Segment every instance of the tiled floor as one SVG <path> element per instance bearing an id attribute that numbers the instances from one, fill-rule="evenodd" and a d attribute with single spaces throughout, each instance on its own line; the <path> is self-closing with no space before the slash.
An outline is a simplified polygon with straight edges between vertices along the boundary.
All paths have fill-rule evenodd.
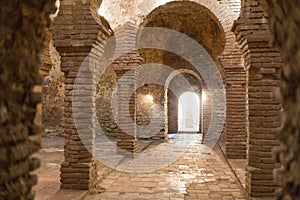
<path id="1" fill-rule="evenodd" d="M 153 200 L 170 199 L 210 199 L 214 200 L 221 199 L 247 199 L 244 195 L 244 190 L 229 167 L 219 146 L 217 144 L 214 148 L 206 157 L 202 158 L 199 155 L 199 146 L 201 145 L 194 141 L 192 146 L 174 162 L 165 167 L 152 172 L 142 173 L 130 173 L 115 170 L 99 185 L 104 189 L 102 193 L 96 194 L 88 194 L 83 191 L 61 191 L 57 194 L 59 187 L 59 165 L 63 158 L 62 146 L 59 147 L 62 143 L 61 139 L 52 138 L 54 139 L 45 139 L 44 148 L 38 155 L 42 160 L 42 167 L 37 171 L 39 176 L 39 182 L 35 189 L 37 192 L 36 199 L 82 199 L 93 200 L 104 199 L 115 200 L 122 199 L 135 200 L 149 199 Z M 170 152 L 161 152 L 160 155 L 166 159 L 177 154 Z M 150 146 L 146 150 L 154 151 L 157 146 Z"/>

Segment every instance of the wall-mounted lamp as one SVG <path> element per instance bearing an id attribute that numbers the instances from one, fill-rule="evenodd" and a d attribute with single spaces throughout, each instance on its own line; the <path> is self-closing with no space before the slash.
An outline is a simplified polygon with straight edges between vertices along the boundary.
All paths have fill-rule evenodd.
<path id="1" fill-rule="evenodd" d="M 153 102 L 153 96 L 149 94 L 146 94 L 146 100 L 149 102 Z"/>

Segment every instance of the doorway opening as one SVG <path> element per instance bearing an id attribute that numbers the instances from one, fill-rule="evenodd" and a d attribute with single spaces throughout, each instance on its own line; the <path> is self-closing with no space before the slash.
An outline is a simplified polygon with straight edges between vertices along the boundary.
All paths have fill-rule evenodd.
<path id="1" fill-rule="evenodd" d="M 181 132 L 199 132 L 200 112 L 200 99 L 198 94 L 193 92 L 185 92 L 179 97 L 178 106 L 178 131 Z"/>

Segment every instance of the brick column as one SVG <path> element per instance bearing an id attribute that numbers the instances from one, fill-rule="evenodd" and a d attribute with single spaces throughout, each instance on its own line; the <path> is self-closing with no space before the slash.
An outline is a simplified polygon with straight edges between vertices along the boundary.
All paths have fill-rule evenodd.
<path id="1" fill-rule="evenodd" d="M 226 109 L 226 122 L 225 126 L 226 134 L 226 152 L 227 158 L 236 159 L 246 158 L 246 145 L 247 141 L 246 126 L 246 110 L 245 112 L 246 106 L 246 75 L 245 70 L 241 67 L 235 67 L 229 69 L 227 68 L 225 69 L 226 73 L 225 81 L 227 106 Z"/>
<path id="2" fill-rule="evenodd" d="M 136 87 L 137 83 L 138 71 L 137 67 L 142 64 L 142 59 L 139 54 L 137 50 L 135 45 L 137 29 L 134 25 L 130 23 L 126 23 L 126 24 L 116 30 L 115 29 L 116 41 L 116 51 L 113 63 L 113 67 L 117 75 L 118 89 L 117 93 L 118 103 L 117 107 L 118 109 L 117 123 L 118 123 L 117 145 L 120 153 L 125 154 L 129 153 L 129 155 L 137 152 L 136 119 Z"/>
<path id="3" fill-rule="evenodd" d="M 95 45 L 107 38 L 110 32 L 101 25 L 97 23 L 97 16 L 92 14 L 90 8 L 94 6 L 84 1 L 77 0 L 73 1 L 69 0 L 61 1 L 59 16 L 55 20 L 52 29 L 54 44 L 61 57 L 61 68 L 65 75 L 65 83 L 64 134 L 65 138 L 64 153 L 65 157 L 64 161 L 61 165 L 61 188 L 70 189 L 79 189 L 90 190 L 96 187 L 97 179 L 97 165 L 93 156 L 95 132 L 95 97 L 96 87 L 95 78 L 99 72 L 97 68 L 101 61 L 100 56 L 104 50 L 102 46 Z"/>
<path id="4" fill-rule="evenodd" d="M 246 128 L 246 114 L 245 110 L 246 106 L 246 72 L 242 62 L 242 54 L 239 48 L 233 32 L 228 32 L 230 42 L 228 42 L 223 53 L 219 58 L 221 65 L 223 69 L 224 76 L 224 80 L 226 91 L 226 119 L 225 124 L 226 146 L 226 157 L 232 159 L 246 158 L 246 143 L 247 139 Z"/>
<path id="5" fill-rule="evenodd" d="M 136 90 L 136 79 L 137 79 L 135 71 L 131 71 L 130 76 L 127 72 L 125 80 L 122 78 L 128 70 L 133 69 L 137 66 L 130 65 L 135 63 L 128 62 L 130 63 L 126 63 L 126 68 L 125 66 L 120 68 L 114 67 L 117 75 L 118 87 L 117 97 L 118 99 L 118 103 L 117 107 L 118 111 L 117 122 L 118 126 L 117 139 L 117 146 L 120 154 L 126 154 L 130 155 L 137 152 L 136 119 L 136 93 L 132 94 L 130 89 L 126 88 L 131 88 Z M 129 96 L 131 100 L 127 101 Z M 117 60 L 114 64 L 118 64 Z"/>
<path id="6" fill-rule="evenodd" d="M 205 101 L 203 100 L 203 96 L 201 97 L 202 107 L 203 122 L 202 128 L 203 132 L 202 133 L 204 138 L 206 133 L 207 133 L 210 123 L 211 119 L 211 106 L 212 102 L 210 93 L 206 85 L 203 85 L 202 90 L 202 94 L 205 94 Z"/>
<path id="7" fill-rule="evenodd" d="M 247 115 L 248 119 L 247 126 L 248 141 L 247 146 L 248 155 L 247 159 L 246 178 L 246 184 L 247 192 L 252 196 L 270 196 L 274 195 L 275 189 L 278 187 L 273 178 L 273 169 L 280 167 L 274 160 L 272 151 L 273 147 L 278 147 L 279 143 L 275 138 L 275 133 L 281 124 L 281 108 L 280 101 L 275 99 L 273 91 L 281 85 L 278 72 L 282 65 L 278 51 L 270 46 L 270 40 L 271 36 L 267 24 L 267 20 L 260 1 L 255 0 L 246 0 L 243 4 L 242 11 L 239 19 L 235 21 L 234 30 L 245 60 L 245 64 L 247 71 Z"/>

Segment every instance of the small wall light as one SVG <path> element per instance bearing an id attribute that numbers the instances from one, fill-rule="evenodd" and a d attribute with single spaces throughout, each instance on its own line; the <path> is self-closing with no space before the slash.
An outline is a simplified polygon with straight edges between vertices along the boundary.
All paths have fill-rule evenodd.
<path id="1" fill-rule="evenodd" d="M 146 95 L 146 100 L 150 102 L 154 101 L 153 100 L 153 96 L 149 94 Z"/>

